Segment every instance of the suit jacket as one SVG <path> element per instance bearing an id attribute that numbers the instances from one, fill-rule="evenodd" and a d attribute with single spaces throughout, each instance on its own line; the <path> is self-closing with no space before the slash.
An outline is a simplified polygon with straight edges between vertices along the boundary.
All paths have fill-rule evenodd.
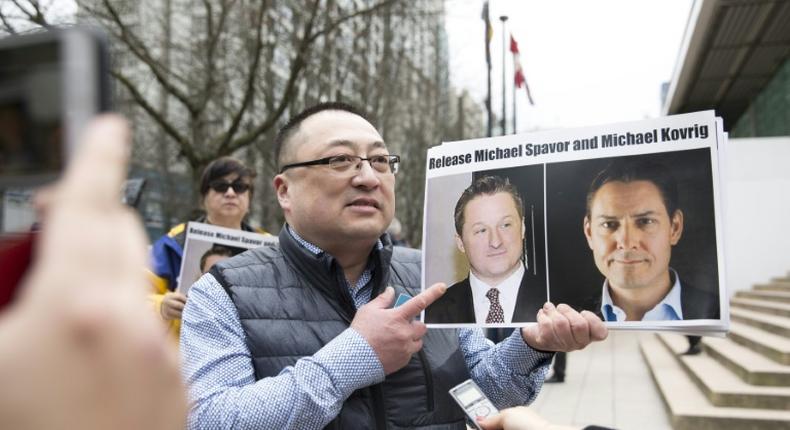
<path id="1" fill-rule="evenodd" d="M 468 323 L 475 323 L 473 297 L 469 277 L 449 287 L 445 294 L 425 310 L 425 323 L 441 323 L 445 324 Z M 519 290 L 513 316 L 511 323 L 536 322 L 536 316 L 538 311 L 547 300 L 546 286 L 527 285 L 526 277 L 522 277 L 522 281 Z"/>
<path id="2" fill-rule="evenodd" d="M 719 319 L 720 315 L 719 300 L 718 293 L 712 293 L 708 291 L 700 289 L 681 279 L 681 307 L 683 315 L 683 320 L 708 319 Z M 595 304 L 594 312 L 600 317 L 605 320 L 601 310 L 601 295 L 598 294 Z"/>

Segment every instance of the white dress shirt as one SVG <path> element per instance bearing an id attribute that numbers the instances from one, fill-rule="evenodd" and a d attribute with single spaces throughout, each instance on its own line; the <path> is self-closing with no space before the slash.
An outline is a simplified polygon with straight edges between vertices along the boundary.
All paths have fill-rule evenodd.
<path id="1" fill-rule="evenodd" d="M 525 270 L 523 263 L 519 263 L 518 269 L 507 278 L 496 285 L 489 285 L 475 276 L 470 270 L 469 278 L 472 291 L 476 323 L 485 323 L 488 314 L 490 309 L 490 302 L 486 295 L 490 288 L 497 288 L 499 291 L 499 300 L 504 312 L 504 324 L 511 324 L 519 290 Z"/>

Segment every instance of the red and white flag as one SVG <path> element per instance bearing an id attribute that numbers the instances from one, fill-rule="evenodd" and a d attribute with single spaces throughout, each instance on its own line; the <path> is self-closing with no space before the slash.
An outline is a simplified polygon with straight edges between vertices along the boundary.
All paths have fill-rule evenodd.
<path id="1" fill-rule="evenodd" d="M 520 54 L 518 48 L 518 44 L 511 34 L 510 41 L 510 50 L 513 55 L 514 69 L 514 82 L 516 87 L 519 88 L 523 85 L 525 88 L 528 100 L 531 106 L 535 104 L 533 100 L 521 65 L 520 58 Z"/>

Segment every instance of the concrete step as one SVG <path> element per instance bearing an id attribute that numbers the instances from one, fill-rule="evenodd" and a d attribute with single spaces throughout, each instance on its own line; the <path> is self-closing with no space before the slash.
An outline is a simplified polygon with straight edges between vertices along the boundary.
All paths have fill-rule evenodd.
<path id="1" fill-rule="evenodd" d="M 701 341 L 707 354 L 736 374 L 745 382 L 752 385 L 767 386 L 781 386 L 790 387 L 790 365 L 783 365 L 749 348 L 739 344 L 731 339 L 723 338 L 706 337 Z"/>
<path id="2" fill-rule="evenodd" d="M 790 411 L 780 410 L 726 407 L 717 407 L 711 404 L 703 393 L 690 378 L 674 355 L 666 348 L 656 336 L 647 335 L 640 341 L 640 348 L 672 418 L 671 418 L 674 430 L 701 430 L 726 429 L 730 430 L 783 429 L 790 429 Z"/>
<path id="3" fill-rule="evenodd" d="M 786 292 L 790 292 L 790 280 L 781 280 L 775 279 L 770 282 L 763 284 L 758 284 L 753 286 L 753 290 L 758 291 L 769 291 Z"/>
<path id="4" fill-rule="evenodd" d="M 758 291 L 743 290 L 736 292 L 735 297 L 753 299 L 762 300 L 766 300 L 778 302 L 790 303 L 790 292 L 778 291 Z"/>
<path id="5" fill-rule="evenodd" d="M 754 311 L 790 318 L 790 303 L 777 302 L 771 301 L 742 298 L 735 298 L 730 301 L 731 306 Z"/>
<path id="6" fill-rule="evenodd" d="M 666 333 L 658 334 L 659 338 L 671 352 L 675 354 L 692 379 L 705 394 L 713 405 L 723 407 L 733 407 L 790 410 L 790 387 L 758 386 L 746 383 L 726 367 L 707 354 L 691 355 L 680 355 L 688 348 L 688 342 L 684 336 Z"/>
<path id="7" fill-rule="evenodd" d="M 730 311 L 731 320 L 745 323 L 762 329 L 778 335 L 790 338 L 790 318 L 766 314 L 766 313 L 742 309 L 733 307 Z"/>
<path id="8" fill-rule="evenodd" d="M 756 327 L 734 321 L 731 321 L 728 337 L 739 344 L 761 354 L 778 363 L 786 365 L 790 365 L 790 339 L 766 331 Z"/>

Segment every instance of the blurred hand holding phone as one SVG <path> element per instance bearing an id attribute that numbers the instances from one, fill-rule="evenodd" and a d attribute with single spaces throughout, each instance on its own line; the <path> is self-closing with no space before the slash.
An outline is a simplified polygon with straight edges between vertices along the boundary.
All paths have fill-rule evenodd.
<path id="1" fill-rule="evenodd" d="M 1 184 L 23 187 L 39 186 L 59 176 L 62 165 L 68 160 L 65 172 L 46 194 L 47 214 L 36 241 L 28 235 L 5 235 L 0 242 L 0 266 L 21 269 L 30 264 L 13 303 L 0 313 L 0 377 L 4 389 L 0 390 L 0 415 L 3 428 L 162 429 L 185 428 L 187 406 L 186 393 L 180 377 L 178 355 L 160 320 L 146 304 L 146 240 L 139 218 L 120 202 L 129 155 L 130 133 L 124 119 L 111 115 L 93 119 L 84 132 L 82 128 L 102 105 L 81 100 L 101 94 L 106 75 L 84 62 L 87 52 L 97 48 L 90 36 L 73 38 L 75 29 L 0 40 L 0 88 L 16 95 L 0 98 L 2 110 L 9 120 L 3 123 L 3 160 Z M 16 86 L 39 85 L 40 79 L 27 80 L 24 73 L 42 74 L 58 82 L 57 113 L 30 108 L 42 94 L 38 89 L 21 90 Z M 21 67 L 29 61 L 42 66 L 41 70 Z M 81 73 L 63 72 L 76 62 L 72 67 Z M 35 261 L 14 259 L 34 255 Z M 57 151 L 58 156 L 50 157 L 49 150 Z M 77 149 L 77 135 L 82 139 Z"/>

